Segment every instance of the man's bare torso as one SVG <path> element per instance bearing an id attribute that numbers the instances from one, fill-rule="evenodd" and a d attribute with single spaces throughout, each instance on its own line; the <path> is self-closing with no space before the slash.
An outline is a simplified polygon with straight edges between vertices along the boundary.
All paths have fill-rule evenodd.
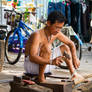
<path id="1" fill-rule="evenodd" d="M 48 40 L 44 31 L 45 30 L 40 30 L 38 31 L 37 32 L 38 36 L 39 34 L 39 39 L 36 40 L 37 42 L 39 40 L 39 45 L 37 53 L 39 56 L 50 59 L 51 53 L 52 42 L 56 39 L 56 36 L 51 36 L 51 38 L 49 42 Z M 26 56 L 30 55 L 30 48 L 33 48 L 31 46 L 33 42 L 31 42 L 31 38 L 32 40 L 34 38 L 33 34 L 37 33 L 36 32 L 32 34 L 28 40 L 25 48 L 25 54 Z M 36 45 L 36 44 L 35 43 L 35 45 Z"/>

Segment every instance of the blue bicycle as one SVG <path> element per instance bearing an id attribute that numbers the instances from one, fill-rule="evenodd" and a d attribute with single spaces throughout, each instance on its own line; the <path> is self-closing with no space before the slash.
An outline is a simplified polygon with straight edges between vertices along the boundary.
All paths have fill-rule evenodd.
<path id="1" fill-rule="evenodd" d="M 22 20 L 22 15 L 24 15 L 13 10 L 4 10 L 10 12 L 15 12 L 18 16 L 19 14 L 19 18 L 18 21 L 17 19 L 15 23 L 16 27 L 15 25 L 14 30 L 11 30 L 7 35 L 5 42 L 5 54 L 6 58 L 10 65 L 11 64 L 12 65 L 18 62 L 23 51 L 24 51 L 24 46 L 25 48 L 24 43 L 25 45 L 26 41 L 30 35 L 32 33 L 28 32 L 28 30 L 32 30 L 30 31 L 33 32 L 33 30 L 25 24 Z M 23 33 L 23 31 L 25 33 L 25 37 Z"/>

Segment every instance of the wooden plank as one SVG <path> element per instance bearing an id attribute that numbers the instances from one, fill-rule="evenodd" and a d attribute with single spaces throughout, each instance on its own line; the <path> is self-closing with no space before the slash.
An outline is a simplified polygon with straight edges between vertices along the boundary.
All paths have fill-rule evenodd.
<path id="1" fill-rule="evenodd" d="M 10 82 L 10 86 L 11 86 L 10 92 L 53 92 L 53 90 L 49 88 L 41 86 L 36 84 L 32 85 L 28 85 L 24 86 L 20 83 L 12 82 Z"/>
<path id="2" fill-rule="evenodd" d="M 63 81 L 62 83 L 60 78 L 58 81 L 58 77 L 56 80 L 56 78 L 52 79 L 54 78 L 50 78 L 50 80 L 46 80 L 46 82 L 42 83 L 38 83 L 38 85 L 30 85 L 30 86 L 29 88 L 29 84 L 26 86 L 22 86 L 25 84 L 21 84 L 22 80 L 22 78 L 14 76 L 14 81 L 10 83 L 11 88 L 11 92 L 16 92 L 20 89 L 20 91 L 21 91 L 25 92 L 23 90 L 25 90 L 25 91 L 26 92 L 26 91 L 27 90 L 31 90 L 30 91 L 33 90 L 33 88 L 36 87 L 37 89 L 38 90 L 39 87 L 37 86 L 41 86 L 45 91 L 41 90 L 40 92 L 48 92 L 46 91 L 47 87 L 48 89 L 52 89 L 53 91 L 54 92 L 72 92 L 72 82 L 70 81 Z M 67 80 L 69 79 L 64 79 Z M 31 91 L 33 92 L 35 91 L 33 91 Z M 51 81 L 52 80 L 54 81 Z M 26 87 L 26 88 L 25 89 L 25 87 Z M 12 91 L 12 90 L 13 90 L 14 91 Z M 30 92 L 28 91 L 27 92 Z M 36 91 L 37 92 L 39 91 Z M 49 92 L 50 92 L 50 91 L 49 90 Z M 52 92 L 52 91 L 51 90 L 51 92 Z"/>
<path id="3" fill-rule="evenodd" d="M 0 40 L 0 73 L 2 71 L 4 60 L 4 40 Z"/>
<path id="4" fill-rule="evenodd" d="M 92 77 L 92 74 L 90 74 L 83 76 L 85 78 L 81 79 L 75 79 L 74 82 L 75 86 L 77 84 L 79 84 L 83 82 L 87 81 L 87 79 Z"/>
<path id="5" fill-rule="evenodd" d="M 92 74 L 87 74 L 89 75 L 85 75 L 84 78 L 87 79 L 92 77 Z"/>
<path id="6" fill-rule="evenodd" d="M 66 82 L 52 81 L 47 81 L 43 83 L 40 83 L 39 85 L 47 87 L 53 89 L 53 92 L 72 92 L 72 82 Z"/>
<path id="7" fill-rule="evenodd" d="M 86 83 L 81 83 L 80 86 L 76 87 L 75 85 L 75 89 L 74 87 L 72 92 L 92 92 L 92 81 L 90 81 Z"/>

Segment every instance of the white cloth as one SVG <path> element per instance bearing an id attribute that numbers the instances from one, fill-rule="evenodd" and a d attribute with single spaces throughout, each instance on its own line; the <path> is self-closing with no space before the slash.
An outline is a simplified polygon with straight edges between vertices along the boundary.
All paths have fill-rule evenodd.
<path id="1" fill-rule="evenodd" d="M 36 17 L 32 14 L 30 14 L 30 23 L 32 24 L 36 24 Z"/>
<path id="2" fill-rule="evenodd" d="M 39 74 L 39 64 L 34 63 L 29 60 L 29 56 L 28 55 L 25 59 L 24 66 L 24 70 L 25 68 L 26 73 L 37 74 Z M 57 57 L 62 55 L 59 47 L 57 47 L 52 50 L 51 59 L 50 57 L 51 60 Z M 52 69 L 56 67 L 53 65 L 47 65 L 44 73 L 45 73 L 51 72 L 51 68 Z"/>

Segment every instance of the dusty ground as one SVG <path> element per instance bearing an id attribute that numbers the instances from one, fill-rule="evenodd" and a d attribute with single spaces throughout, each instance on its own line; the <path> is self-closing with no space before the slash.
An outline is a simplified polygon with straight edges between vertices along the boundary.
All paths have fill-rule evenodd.
<path id="1" fill-rule="evenodd" d="M 14 65 L 10 65 L 5 61 L 2 72 L 0 72 L 0 92 L 9 92 L 10 88 L 8 83 L 3 83 L 1 82 L 6 82 L 10 80 L 12 80 L 13 76 L 15 75 L 19 76 L 23 75 L 24 71 L 25 73 L 23 66 L 24 62 L 23 61 L 19 61 L 18 63 Z M 89 46 L 84 45 L 86 46 L 83 46 L 83 50 L 82 48 L 83 52 L 83 56 L 82 56 L 80 68 L 78 70 L 79 73 L 84 76 L 87 75 L 92 75 L 92 50 L 91 52 L 87 51 L 87 48 Z M 70 77 L 69 71 L 68 70 L 58 69 L 58 68 L 52 71 L 53 75 L 62 76 L 62 77 L 65 76 L 63 77 L 69 76 Z M 91 80 L 92 80 L 92 78 L 88 79 Z M 86 48 L 85 50 L 84 48 L 85 48 Z"/>

